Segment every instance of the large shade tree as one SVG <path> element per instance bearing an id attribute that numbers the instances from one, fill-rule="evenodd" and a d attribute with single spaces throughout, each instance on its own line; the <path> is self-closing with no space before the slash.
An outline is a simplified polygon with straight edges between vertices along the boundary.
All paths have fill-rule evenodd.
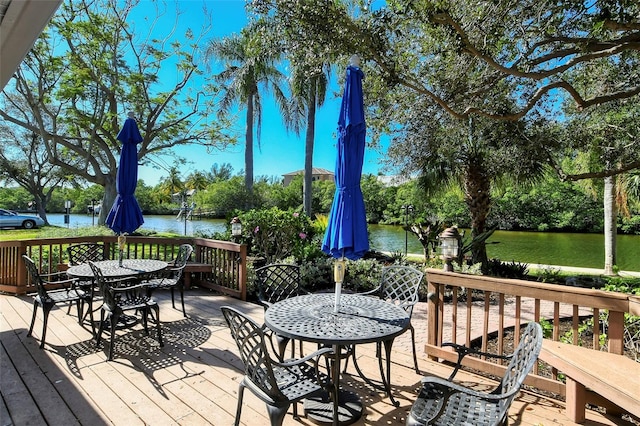
<path id="1" fill-rule="evenodd" d="M 224 122 L 207 120 L 213 108 L 216 88 L 197 81 L 197 89 L 191 90 L 202 73 L 197 64 L 199 39 L 190 28 L 179 38 L 174 31 L 157 31 L 156 27 L 167 10 L 159 10 L 142 25 L 132 24 L 134 11 L 140 0 L 74 0 L 64 3 L 4 90 L 0 102 L 0 116 L 9 124 L 37 134 L 45 147 L 49 162 L 64 169 L 66 173 L 105 187 L 104 206 L 111 206 L 116 194 L 116 173 L 121 143 L 115 139 L 129 111 L 134 111 L 144 141 L 138 146 L 138 162 L 144 164 L 157 155 L 171 155 L 173 147 L 189 144 L 201 144 L 209 147 L 220 146 L 228 141 L 221 131 Z M 98 222 L 103 223 L 108 209 L 102 209 Z M 177 10 L 176 21 L 181 17 Z"/>
<path id="2" fill-rule="evenodd" d="M 319 51 L 329 55 L 359 53 L 366 62 L 369 92 L 367 102 L 382 111 L 393 112 L 394 101 L 403 98 L 439 108 L 452 118 L 464 120 L 471 116 L 506 122 L 514 122 L 526 117 L 531 120 L 557 118 L 561 99 L 568 99 L 580 112 L 615 100 L 636 99 L 640 93 L 640 3 L 623 0 L 610 0 L 587 3 L 580 0 L 547 1 L 529 0 L 509 2 L 419 0 L 410 2 L 391 0 L 382 5 L 367 1 L 299 2 L 293 7 L 285 0 L 252 0 L 251 4 L 255 12 L 281 21 L 281 26 L 297 38 L 299 50 Z M 608 168 L 591 170 L 575 176 L 564 174 L 565 179 L 611 176 L 639 166 L 638 160 L 621 161 Z M 596 79 L 582 79 L 586 69 L 601 68 L 604 63 L 618 70 L 616 84 L 604 85 Z M 374 138 L 408 122 L 390 119 L 383 114 L 374 114 L 375 118 L 368 120 Z M 546 155 L 550 158 L 565 152 L 548 148 Z M 430 118 L 414 116 L 418 121 Z M 414 107 L 406 104 L 397 109 Z"/>

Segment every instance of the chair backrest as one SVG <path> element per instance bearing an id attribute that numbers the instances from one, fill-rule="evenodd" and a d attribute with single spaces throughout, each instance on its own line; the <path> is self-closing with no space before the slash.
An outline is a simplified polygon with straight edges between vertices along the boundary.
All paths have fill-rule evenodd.
<path id="1" fill-rule="evenodd" d="M 382 272 L 379 298 L 401 306 L 408 312 L 410 317 L 412 313 L 413 307 L 418 301 L 418 291 L 424 276 L 424 272 L 409 266 L 393 265 L 384 268 Z"/>
<path id="2" fill-rule="evenodd" d="M 87 261 L 94 275 L 94 278 L 97 283 L 100 290 L 100 294 L 103 298 L 103 302 L 111 311 L 115 310 L 117 305 L 117 301 L 113 292 L 110 287 L 110 283 L 106 280 L 99 267 L 94 264 L 93 261 Z"/>
<path id="3" fill-rule="evenodd" d="M 34 261 L 26 255 L 21 255 L 24 261 L 28 272 L 31 277 L 31 281 L 36 287 L 37 292 L 43 302 L 49 299 L 45 286 Z"/>
<path id="4" fill-rule="evenodd" d="M 178 252 L 174 261 L 174 268 L 181 268 L 183 269 L 186 265 L 193 251 L 193 247 L 188 244 L 182 244 L 179 248 Z"/>
<path id="5" fill-rule="evenodd" d="M 290 264 L 270 264 L 255 270 L 259 300 L 265 307 L 269 305 L 288 298 L 299 295 L 300 291 L 300 271 L 299 266 Z"/>
<path id="6" fill-rule="evenodd" d="M 507 409 L 523 383 L 526 377 L 537 361 L 542 346 L 543 338 L 543 331 L 540 325 L 535 322 L 530 322 L 523 332 L 518 345 L 515 350 L 506 369 L 506 373 L 495 392 L 504 394 L 513 392 L 510 398 L 504 401 Z"/>
<path id="7" fill-rule="evenodd" d="M 76 244 L 72 244 L 68 246 L 67 251 L 70 265 L 73 266 L 83 264 L 89 261 L 99 261 L 104 260 L 104 245 L 97 243 L 80 243 Z"/>
<path id="8" fill-rule="evenodd" d="M 231 307 L 223 306 L 221 310 L 230 329 L 231 334 L 235 341 L 239 350 L 240 355 L 245 368 L 245 378 L 249 380 L 257 387 L 274 401 L 287 401 L 287 398 L 280 392 L 272 367 L 272 360 L 268 352 L 264 334 L 261 326 L 241 312 Z"/>

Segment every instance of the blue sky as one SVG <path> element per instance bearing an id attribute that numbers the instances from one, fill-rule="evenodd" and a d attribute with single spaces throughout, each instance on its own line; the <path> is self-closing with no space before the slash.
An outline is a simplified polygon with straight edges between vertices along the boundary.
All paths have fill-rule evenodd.
<path id="1" fill-rule="evenodd" d="M 287 132 L 282 124 L 276 105 L 270 97 L 263 97 L 263 120 L 260 145 L 260 151 L 256 146 L 254 150 L 254 176 L 277 176 L 304 168 L 304 132 L 299 136 Z M 179 25 L 199 31 L 202 21 L 202 10 L 203 4 L 213 13 L 213 27 L 209 37 L 221 37 L 241 30 L 247 21 L 245 13 L 243 0 L 179 0 L 179 7 L 184 12 L 179 19 Z M 314 153 L 314 166 L 334 171 L 335 165 L 335 149 L 337 120 L 340 107 L 340 96 L 333 96 L 336 92 L 341 94 L 342 90 L 338 85 L 339 76 L 334 73 L 328 95 L 324 105 L 317 111 Z M 240 136 L 239 144 L 224 151 L 214 151 L 208 154 L 204 148 L 191 146 L 178 148 L 176 152 L 191 162 L 180 169 L 183 179 L 195 170 L 209 171 L 214 163 L 220 164 L 231 163 L 235 175 L 244 169 L 244 111 L 240 111 L 233 131 Z M 155 185 L 163 177 L 167 175 L 166 171 L 142 166 L 139 170 L 139 178 L 149 185 Z M 378 174 L 380 153 L 368 148 L 365 153 L 363 173 Z M 155 15 L 155 8 L 151 2 L 142 1 L 139 12 L 147 10 L 150 15 Z M 165 158 L 165 164 L 172 166 L 172 158 Z M 173 5 L 169 4 L 167 10 L 172 11 Z"/>

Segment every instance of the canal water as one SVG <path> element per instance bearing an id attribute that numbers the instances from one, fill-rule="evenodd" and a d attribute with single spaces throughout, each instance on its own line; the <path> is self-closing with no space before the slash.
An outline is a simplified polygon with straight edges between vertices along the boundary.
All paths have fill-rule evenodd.
<path id="1" fill-rule="evenodd" d="M 602 234 L 500 231 L 496 231 L 488 241 L 487 250 L 490 258 L 498 258 L 506 262 L 517 261 L 515 262 L 594 268 L 602 268 L 604 263 L 604 243 Z M 184 222 L 171 216 L 161 216 L 145 215 L 142 229 L 191 235 L 199 231 L 210 233 L 225 230 L 225 221 L 221 219 L 202 219 Z M 370 240 L 372 249 L 389 252 L 405 252 L 405 233 L 401 226 L 383 225 L 369 225 Z M 640 235 L 619 235 L 617 244 L 618 256 L 618 266 L 621 270 L 632 271 L 640 271 Z M 64 224 L 64 214 L 49 214 L 48 219 L 52 225 L 74 228 L 90 226 L 98 220 L 89 215 L 70 215 L 70 224 Z M 406 234 L 407 252 L 422 254 L 422 246 L 413 234 Z"/>

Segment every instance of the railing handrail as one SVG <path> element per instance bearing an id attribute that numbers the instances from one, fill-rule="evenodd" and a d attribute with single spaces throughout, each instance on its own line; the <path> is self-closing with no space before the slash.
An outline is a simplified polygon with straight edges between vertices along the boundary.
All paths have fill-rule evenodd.
<path id="1" fill-rule="evenodd" d="M 180 245 L 186 243 L 194 245 L 195 261 L 205 263 L 210 259 L 212 266 L 212 273 L 202 273 L 201 285 L 216 289 L 245 300 L 247 291 L 246 256 L 246 245 L 225 241 L 186 237 L 156 237 L 131 235 L 126 238 L 126 254 L 132 257 L 156 258 L 162 260 L 171 260 Z M 66 249 L 69 244 L 85 243 L 103 243 L 105 247 L 105 256 L 113 259 L 117 250 L 117 236 L 106 236 L 86 236 L 0 241 L 0 291 L 16 294 L 24 294 L 32 288 L 28 282 L 25 266 L 21 256 L 26 254 L 37 259 L 39 269 L 47 273 L 56 272 L 68 264 Z M 202 258 L 205 249 L 209 253 L 207 259 Z M 223 279 L 218 279 L 217 275 L 222 275 Z"/>
<path id="2" fill-rule="evenodd" d="M 459 337 L 467 344 L 479 337 L 485 353 L 487 342 L 496 335 L 498 351 L 505 355 L 504 333 L 507 328 L 514 327 L 514 340 L 518 340 L 521 324 L 531 320 L 540 321 L 542 316 L 552 324 L 552 340 L 561 340 L 560 325 L 562 319 L 567 318 L 571 320 L 570 328 L 573 344 L 579 344 L 579 328 L 585 324 L 585 318 L 592 318 L 590 329 L 593 335 L 593 350 L 599 350 L 602 338 L 609 352 L 624 356 L 625 314 L 640 315 L 640 297 L 622 293 L 513 279 L 508 279 L 448 272 L 436 269 L 427 269 L 426 274 L 429 294 L 427 328 L 427 343 L 424 350 L 430 358 L 455 361 L 455 353 L 442 346 L 445 335 L 455 342 Z M 537 388 L 561 394 L 565 392 L 565 386 L 557 380 L 557 371 L 551 379 L 539 375 L 536 367 L 527 382 Z M 483 359 L 468 357 L 467 366 L 498 376 L 503 374 L 504 367 Z M 607 330 L 601 330 L 600 319 L 603 312 L 607 312 Z M 475 327 L 476 334 L 472 336 L 470 330 Z"/>

